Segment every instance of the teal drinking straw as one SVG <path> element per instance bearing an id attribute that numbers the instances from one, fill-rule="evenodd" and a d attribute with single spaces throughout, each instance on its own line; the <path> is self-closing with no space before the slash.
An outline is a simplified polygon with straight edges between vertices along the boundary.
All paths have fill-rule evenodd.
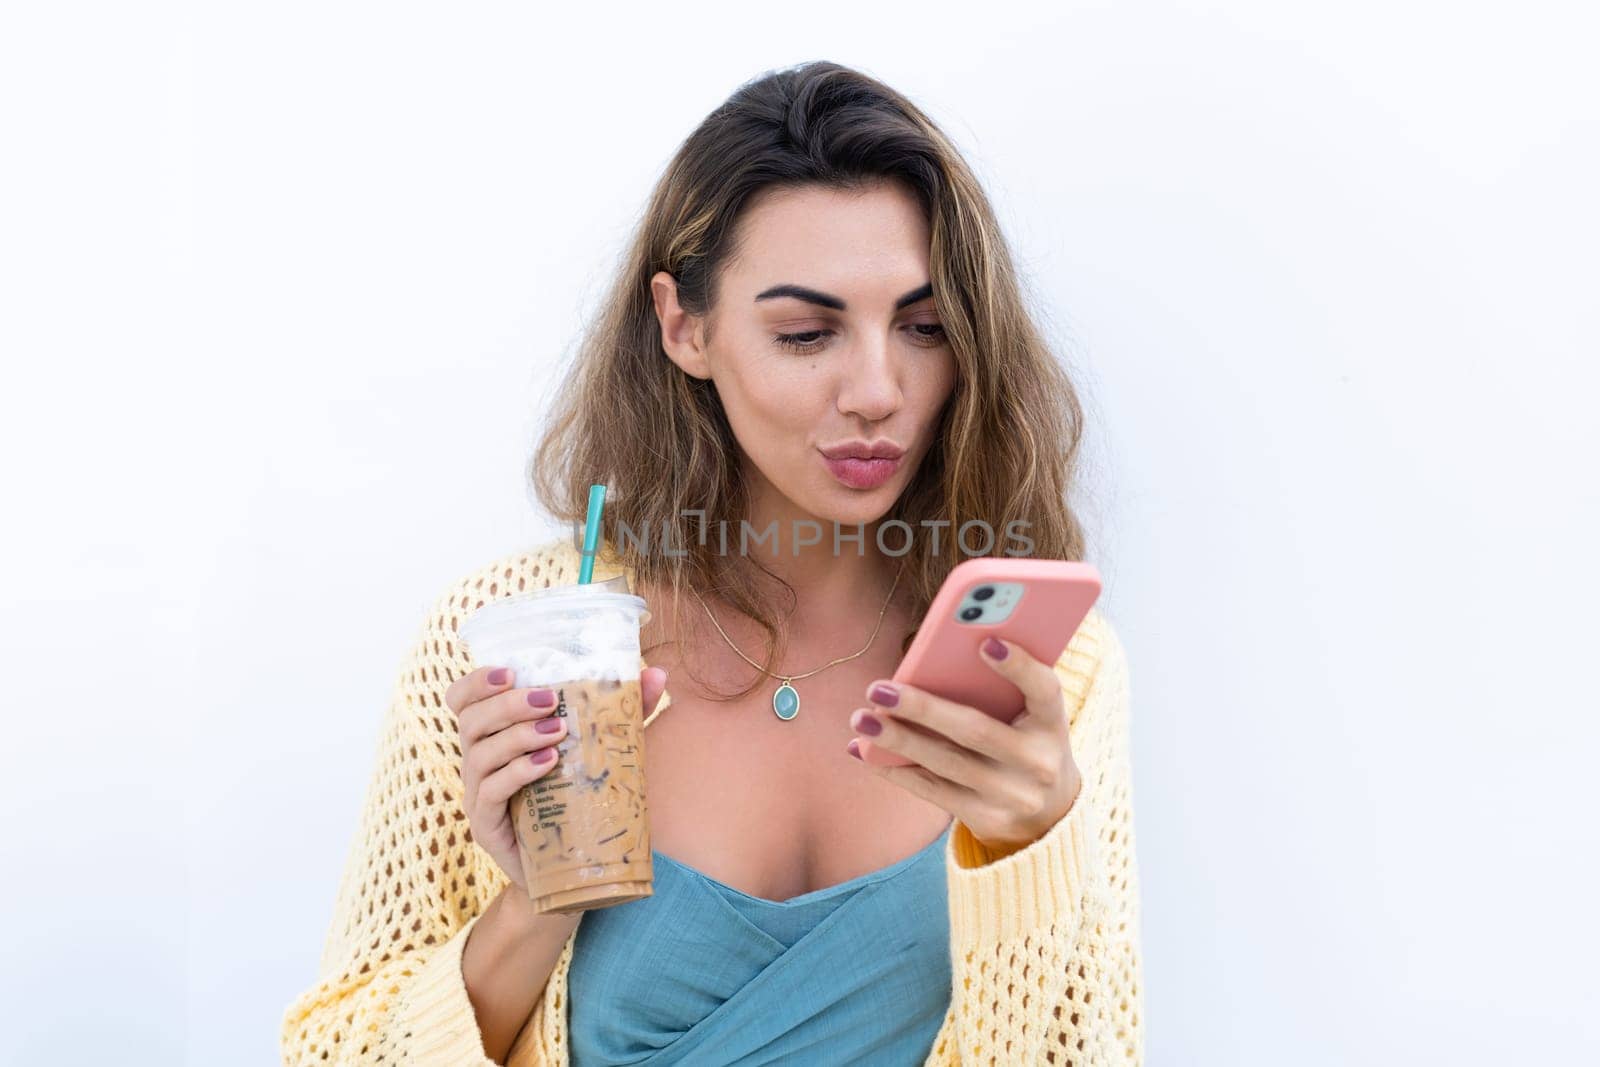
<path id="1" fill-rule="evenodd" d="M 604 504 L 605 484 L 592 484 L 589 493 L 583 546 L 578 584 L 587 584 L 591 582 L 593 565 L 600 533 L 602 512 Z"/>

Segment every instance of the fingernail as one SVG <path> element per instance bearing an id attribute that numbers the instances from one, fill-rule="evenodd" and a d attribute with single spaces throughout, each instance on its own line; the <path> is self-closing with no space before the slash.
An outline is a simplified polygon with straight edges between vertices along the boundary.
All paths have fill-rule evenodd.
<path id="1" fill-rule="evenodd" d="M 556 703 L 555 693 L 548 689 L 534 689 L 529 691 L 527 698 L 529 705 L 536 708 L 546 708 L 553 707 Z"/>
<path id="2" fill-rule="evenodd" d="M 504 668 L 498 668 L 491 671 L 487 677 L 489 684 L 497 686 L 505 683 L 508 675 L 508 670 Z"/>
<path id="3" fill-rule="evenodd" d="M 895 707 L 898 703 L 898 690 L 890 684 L 878 683 L 871 687 L 867 698 L 873 703 L 882 707 Z"/>
<path id="4" fill-rule="evenodd" d="M 847 744 L 847 749 L 852 756 L 858 760 L 864 759 L 860 754 L 857 740 L 853 739 Z"/>
<path id="5" fill-rule="evenodd" d="M 537 721 L 535 727 L 537 732 L 548 733 L 552 733 L 559 732 L 562 728 L 562 718 L 558 717 L 546 717 Z"/>
<path id="6" fill-rule="evenodd" d="M 556 756 L 558 751 L 553 747 L 547 747 L 535 753 L 530 757 L 533 762 L 540 764 L 548 762 Z"/>
<path id="7" fill-rule="evenodd" d="M 859 732 L 868 736 L 878 736 L 882 730 L 882 724 L 871 714 L 858 711 L 855 729 Z"/>
<path id="8" fill-rule="evenodd" d="M 1008 654 L 1008 650 L 1004 644 L 991 636 L 984 642 L 983 649 L 987 655 L 996 660 L 1003 660 Z"/>

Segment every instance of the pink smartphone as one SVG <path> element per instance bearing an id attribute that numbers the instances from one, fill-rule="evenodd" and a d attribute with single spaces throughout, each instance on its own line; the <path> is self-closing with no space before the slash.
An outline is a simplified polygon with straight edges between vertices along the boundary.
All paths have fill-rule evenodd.
<path id="1" fill-rule="evenodd" d="M 1085 562 L 1044 559 L 990 557 L 966 560 L 954 567 L 940 588 L 893 679 L 959 703 L 969 705 L 1007 724 L 1025 709 L 1022 692 L 980 659 L 979 647 L 990 635 L 1012 642 L 1048 665 L 1056 663 L 1100 594 L 1102 583 L 1097 569 Z M 865 761 L 880 766 L 904 766 L 914 761 L 874 746 L 864 737 L 857 743 Z"/>

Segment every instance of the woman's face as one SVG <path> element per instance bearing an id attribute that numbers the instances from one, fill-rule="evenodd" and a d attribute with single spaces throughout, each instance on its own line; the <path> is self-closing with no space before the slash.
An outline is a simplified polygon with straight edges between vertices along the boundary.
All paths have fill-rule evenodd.
<path id="1" fill-rule="evenodd" d="M 741 449 L 758 523 L 812 519 L 844 525 L 871 524 L 890 510 L 931 448 L 940 413 L 955 383 L 956 365 L 931 294 L 929 267 L 930 233 L 914 195 L 894 183 L 881 183 L 865 192 L 853 193 L 813 186 L 772 190 L 757 198 L 741 217 L 739 251 L 720 275 L 708 341 L 704 322 L 681 312 L 672 275 L 661 271 L 651 281 L 666 352 L 688 375 L 713 380 Z M 857 446 L 889 446 L 901 453 L 897 460 L 831 460 L 824 454 Z M 779 540 L 788 543 L 787 525 L 780 527 Z M 824 544 L 831 544 L 831 529 L 823 529 Z"/>

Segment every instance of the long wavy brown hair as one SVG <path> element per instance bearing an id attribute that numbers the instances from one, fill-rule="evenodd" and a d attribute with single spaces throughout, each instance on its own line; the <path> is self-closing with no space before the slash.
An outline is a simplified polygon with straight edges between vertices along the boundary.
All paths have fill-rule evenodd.
<path id="1" fill-rule="evenodd" d="M 1082 560 L 1085 535 L 1067 497 L 1075 477 L 1083 415 L 1074 387 L 1026 309 L 1010 253 L 987 196 L 948 138 L 909 99 L 875 79 L 838 63 L 817 61 L 762 74 L 741 86 L 684 140 L 656 185 L 618 273 L 557 387 L 548 424 L 528 467 L 535 494 L 552 516 L 569 524 L 583 523 L 591 483 L 607 485 L 602 531 L 607 549 L 641 580 L 673 589 L 674 634 L 678 634 L 685 585 L 754 619 L 767 636 L 769 671 L 783 659 L 785 637 L 775 580 L 793 603 L 794 590 L 752 557 L 701 544 L 701 522 L 737 530 L 748 504 L 737 444 L 713 382 L 685 374 L 664 352 L 649 280 L 660 270 L 673 275 L 682 308 L 712 320 L 718 273 L 733 249 L 741 211 L 757 192 L 770 188 L 812 185 L 855 191 L 886 180 L 900 182 L 918 197 L 931 228 L 930 268 L 935 304 L 957 364 L 956 384 L 942 412 L 936 441 L 905 491 L 881 521 L 947 522 L 938 553 L 924 536 L 911 537 L 900 580 L 918 626 L 945 576 L 968 555 L 951 535 L 975 519 L 997 531 L 990 555 L 1002 554 L 1006 524 L 1022 522 L 1034 557 Z M 753 674 L 751 684 L 723 698 L 742 698 L 766 679 Z M 906 538 L 885 537 L 896 551 Z M 646 547 L 634 538 L 650 530 Z"/>

